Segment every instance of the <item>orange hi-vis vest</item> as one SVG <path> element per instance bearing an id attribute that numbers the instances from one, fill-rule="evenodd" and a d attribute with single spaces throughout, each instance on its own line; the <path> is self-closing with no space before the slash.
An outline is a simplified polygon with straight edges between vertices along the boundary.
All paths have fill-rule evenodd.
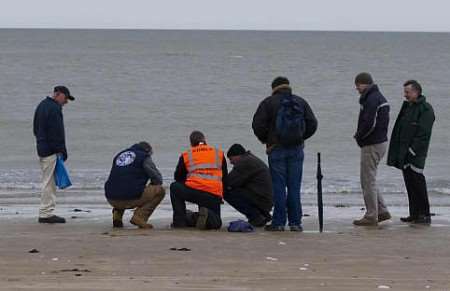
<path id="1" fill-rule="evenodd" d="M 223 196 L 222 172 L 223 152 L 216 148 L 204 144 L 200 144 L 183 153 L 183 159 L 188 173 L 185 185 L 193 189 L 194 189 L 210 193 L 218 196 L 222 198 Z"/>

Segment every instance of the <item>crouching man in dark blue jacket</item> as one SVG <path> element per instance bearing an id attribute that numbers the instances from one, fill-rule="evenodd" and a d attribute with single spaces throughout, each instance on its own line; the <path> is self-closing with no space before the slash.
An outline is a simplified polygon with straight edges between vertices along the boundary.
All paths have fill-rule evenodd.
<path id="1" fill-rule="evenodd" d="M 119 153 L 114 157 L 111 171 L 108 179 L 105 184 L 105 195 L 110 205 L 113 206 L 113 227 L 123 227 L 122 219 L 125 209 L 132 209 L 136 208 L 130 222 L 140 228 L 144 228 L 148 229 L 154 227 L 146 222 L 165 196 L 165 191 L 162 185 L 162 175 L 156 167 L 151 158 L 152 152 L 152 148 L 148 142 L 140 142 Z M 147 184 L 150 178 L 150 185 Z"/>

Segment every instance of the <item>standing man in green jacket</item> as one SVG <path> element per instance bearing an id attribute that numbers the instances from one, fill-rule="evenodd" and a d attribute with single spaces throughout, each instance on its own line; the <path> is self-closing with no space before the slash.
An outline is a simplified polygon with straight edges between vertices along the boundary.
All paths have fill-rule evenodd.
<path id="1" fill-rule="evenodd" d="M 431 224 L 430 210 L 425 177 L 423 173 L 431 136 L 433 124 L 435 120 L 433 108 L 422 94 L 422 87 L 416 80 L 410 80 L 404 83 L 404 95 L 406 100 L 403 104 L 394 126 L 391 138 L 388 156 L 388 165 L 402 170 L 409 201 L 409 217 L 401 217 L 401 221 L 422 224 Z"/>

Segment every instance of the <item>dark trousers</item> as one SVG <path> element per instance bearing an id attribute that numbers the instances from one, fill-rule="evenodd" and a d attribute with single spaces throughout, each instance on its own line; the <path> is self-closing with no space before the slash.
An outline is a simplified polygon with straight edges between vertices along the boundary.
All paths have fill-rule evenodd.
<path id="1" fill-rule="evenodd" d="M 409 203 L 409 212 L 411 217 L 416 217 L 421 215 L 430 216 L 430 209 L 427 190 L 426 182 L 425 177 L 422 173 L 418 173 L 414 171 L 409 167 L 403 170 L 403 175 L 408 195 Z"/>
<path id="2" fill-rule="evenodd" d="M 221 227 L 222 223 L 220 213 L 221 198 L 215 195 L 205 192 L 190 188 L 179 182 L 173 182 L 170 186 L 170 194 L 173 211 L 173 225 L 176 227 L 184 227 L 188 225 L 186 214 L 186 201 L 196 204 L 200 207 L 204 207 L 208 209 L 208 217 L 206 225 L 206 229 L 217 229 Z"/>
<path id="3" fill-rule="evenodd" d="M 249 198 L 249 194 L 239 189 L 234 190 L 225 192 L 224 195 L 224 200 L 227 202 L 239 212 L 246 216 L 249 221 L 254 220 L 262 216 L 265 218 L 270 218 L 270 213 L 262 209 L 255 204 L 252 199 Z"/>

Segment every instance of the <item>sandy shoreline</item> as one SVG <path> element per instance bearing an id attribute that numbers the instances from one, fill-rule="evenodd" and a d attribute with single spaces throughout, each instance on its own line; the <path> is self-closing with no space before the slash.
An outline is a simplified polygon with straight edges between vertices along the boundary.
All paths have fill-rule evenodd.
<path id="1" fill-rule="evenodd" d="M 259 230 L 250 234 L 232 234 L 224 230 L 207 232 L 168 229 L 170 221 L 164 209 L 158 210 L 152 220 L 157 229 L 147 231 L 134 229 L 128 224 L 124 230 L 113 230 L 110 225 L 110 211 L 107 207 L 82 208 L 83 212 L 73 212 L 74 206 L 70 205 L 61 206 L 58 211 L 65 214 L 69 222 L 65 225 L 41 225 L 36 223 L 35 206 L 14 205 L 1 207 L 0 218 L 0 290 L 123 290 L 127 288 L 137 290 L 379 290 L 384 287 L 394 290 L 450 290 L 450 213 L 448 208 L 434 208 L 438 215 L 433 218 L 433 225 L 429 227 L 411 226 L 400 223 L 398 217 L 407 213 L 406 208 L 391 208 L 395 219 L 376 228 L 356 228 L 351 225 L 352 219 L 363 213 L 357 206 L 343 209 L 328 206 L 325 210 L 326 232 L 321 234 L 317 232 L 316 208 L 311 206 L 304 209 L 310 215 L 304 218 L 305 233 L 269 233 Z M 225 213 L 225 222 L 238 218 L 237 214 Z M 191 251 L 174 251 L 169 248 L 187 248 Z M 40 253 L 28 253 L 33 249 L 37 249 Z M 14 210 L 23 212 L 15 215 Z"/>

